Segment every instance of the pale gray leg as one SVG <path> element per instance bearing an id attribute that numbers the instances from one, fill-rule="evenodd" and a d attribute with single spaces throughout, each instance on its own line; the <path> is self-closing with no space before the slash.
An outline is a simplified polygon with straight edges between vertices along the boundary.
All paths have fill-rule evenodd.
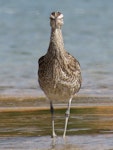
<path id="1" fill-rule="evenodd" d="M 56 137 L 54 124 L 54 108 L 51 100 L 50 102 L 50 108 L 51 114 L 52 126 L 52 137 Z"/>
<path id="2" fill-rule="evenodd" d="M 64 139 L 66 135 L 68 120 L 70 115 L 70 110 L 72 98 L 70 98 L 68 105 L 68 107 L 65 115 L 66 115 L 65 121 L 65 125 L 63 137 Z"/>

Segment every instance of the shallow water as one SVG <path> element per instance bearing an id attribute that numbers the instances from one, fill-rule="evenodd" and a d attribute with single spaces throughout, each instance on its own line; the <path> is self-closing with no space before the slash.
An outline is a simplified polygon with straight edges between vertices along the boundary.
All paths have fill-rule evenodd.
<path id="1" fill-rule="evenodd" d="M 1 112 L 0 115 L 0 149 L 4 150 L 21 149 L 29 149 L 36 150 L 34 149 L 43 150 L 88 150 L 86 149 L 95 150 L 95 149 L 102 150 L 108 150 L 113 149 L 113 108 L 111 107 L 82 107 L 80 108 L 72 108 L 68 126 L 67 136 L 65 140 L 62 137 L 64 125 L 65 115 L 64 116 L 65 110 L 63 109 L 59 109 L 55 111 L 55 122 L 56 132 L 58 136 L 58 137 L 53 140 L 51 138 L 51 119 L 49 110 L 27 111 L 26 113 L 25 111 L 19 112 Z"/>
<path id="2" fill-rule="evenodd" d="M 58 137 L 57 139 L 53 140 L 48 136 L 38 137 L 22 137 L 0 138 L 0 149 L 5 150 L 15 150 L 19 149 L 26 150 L 97 150 L 95 149 L 102 150 L 112 150 L 113 148 L 113 135 L 111 134 L 107 134 L 103 135 L 85 135 L 76 136 L 78 135 L 72 136 L 68 136 L 66 140 L 63 140 L 62 137 Z"/>

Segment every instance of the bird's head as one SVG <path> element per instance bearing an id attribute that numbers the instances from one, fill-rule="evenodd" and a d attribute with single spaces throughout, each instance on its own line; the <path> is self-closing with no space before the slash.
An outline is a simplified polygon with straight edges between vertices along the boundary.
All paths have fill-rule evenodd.
<path id="1" fill-rule="evenodd" d="M 61 26 L 63 25 L 63 14 L 59 12 L 52 12 L 50 16 L 50 25 L 53 29 L 57 29 L 62 27 Z"/>

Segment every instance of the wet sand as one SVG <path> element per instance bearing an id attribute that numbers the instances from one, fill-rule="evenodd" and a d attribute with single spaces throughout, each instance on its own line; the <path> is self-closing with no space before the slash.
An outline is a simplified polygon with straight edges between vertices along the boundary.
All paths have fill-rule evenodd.
<path id="1" fill-rule="evenodd" d="M 17 150 L 15 149 L 38 150 L 96 150 L 109 150 L 113 149 L 113 98 L 111 97 L 82 96 L 78 96 L 73 99 L 71 110 L 71 115 L 69 120 L 67 136 L 65 141 L 62 137 L 64 126 L 65 116 L 65 112 L 67 105 L 67 103 L 63 101 L 59 103 L 60 102 L 55 102 L 55 122 L 56 132 L 58 136 L 55 140 L 51 140 L 51 118 L 49 110 L 49 102 L 43 97 L 11 97 L 1 96 L 0 99 L 0 149 L 5 150 Z"/>
<path id="2" fill-rule="evenodd" d="M 33 110 L 49 109 L 49 101 L 45 98 L 47 97 L 41 96 L 10 96 L 0 96 L 0 111 L 5 111 L 6 108 L 6 111 L 10 111 L 14 109 L 14 111 L 16 110 L 21 111 L 22 108 L 22 111 L 29 109 Z M 74 97 L 72 102 L 72 106 L 70 107 L 85 107 L 104 106 L 113 106 L 113 97 L 103 96 L 105 97 L 97 96 L 80 95 L 75 97 Z M 62 108 L 66 108 L 67 106 L 68 101 L 55 101 L 54 104 L 56 108 L 57 109 Z"/>

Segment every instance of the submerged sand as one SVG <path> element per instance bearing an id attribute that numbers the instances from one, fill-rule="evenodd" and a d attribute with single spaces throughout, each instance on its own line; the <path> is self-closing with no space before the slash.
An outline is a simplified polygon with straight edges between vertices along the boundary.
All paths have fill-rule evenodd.
<path id="1" fill-rule="evenodd" d="M 55 110 L 56 108 L 55 115 L 55 122 L 56 132 L 58 136 L 55 140 L 51 140 L 51 121 L 49 109 L 49 101 L 45 97 L 27 96 L 0 96 L 0 149 L 5 150 L 19 149 L 36 150 L 64 150 L 92 150 L 96 149 L 100 150 L 109 149 L 113 149 L 113 97 L 109 97 L 107 96 L 103 97 L 97 96 L 83 96 L 79 95 L 73 99 L 71 109 L 71 114 L 68 127 L 67 136 L 66 140 L 62 139 L 63 128 L 64 130 L 65 109 L 63 109 L 67 107 L 67 102 L 61 101 L 54 102 Z"/>

